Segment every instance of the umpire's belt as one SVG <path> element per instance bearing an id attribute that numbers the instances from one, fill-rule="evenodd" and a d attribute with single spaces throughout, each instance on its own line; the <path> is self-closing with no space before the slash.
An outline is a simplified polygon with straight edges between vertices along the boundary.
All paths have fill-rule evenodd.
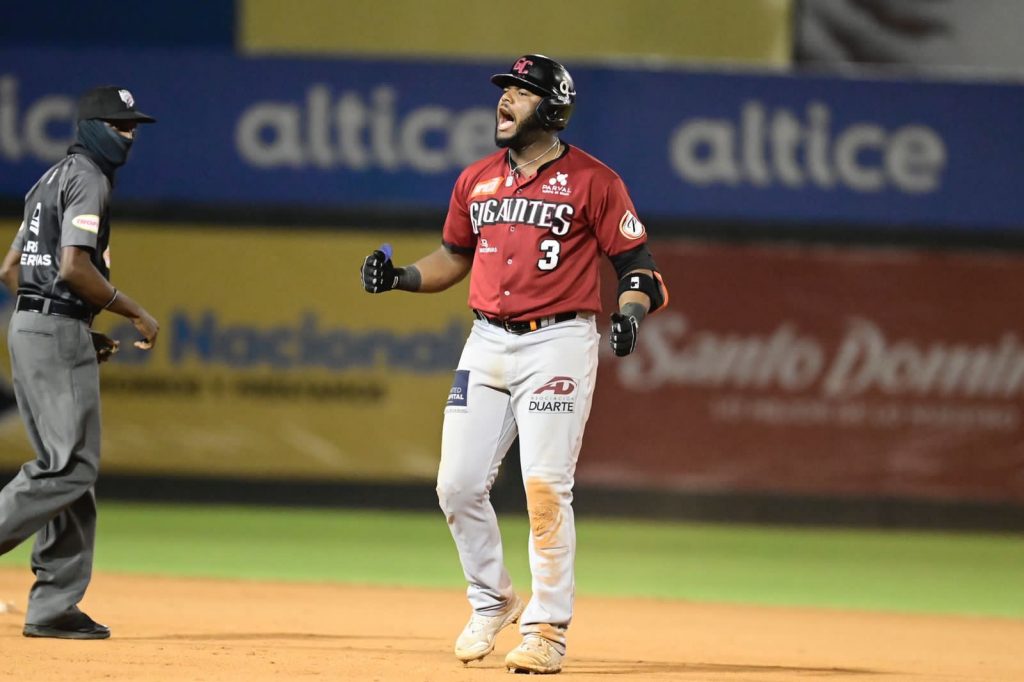
<path id="1" fill-rule="evenodd" d="M 554 315 L 529 320 L 519 321 L 509 321 L 491 317 L 477 310 L 473 310 L 477 318 L 504 329 L 510 333 L 520 335 L 546 327 L 556 323 L 572 320 L 578 318 L 578 313 L 574 312 L 559 313 Z"/>
<path id="2" fill-rule="evenodd" d="M 91 311 L 86 307 L 46 297 L 39 297 L 22 295 L 17 298 L 16 310 L 36 312 L 47 315 L 54 315 L 68 317 L 84 321 L 90 322 L 93 316 Z"/>

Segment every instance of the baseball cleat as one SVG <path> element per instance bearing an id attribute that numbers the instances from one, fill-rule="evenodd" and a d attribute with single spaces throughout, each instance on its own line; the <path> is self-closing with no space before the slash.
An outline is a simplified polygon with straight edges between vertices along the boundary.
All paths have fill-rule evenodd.
<path id="1" fill-rule="evenodd" d="M 514 595 L 503 610 L 496 615 L 491 616 L 474 613 L 455 642 L 454 651 L 456 657 L 465 664 L 484 658 L 493 651 L 497 634 L 504 628 L 517 622 L 525 608 L 525 604 L 518 596 Z"/>
<path id="2" fill-rule="evenodd" d="M 539 635 L 533 634 L 527 634 L 519 645 L 507 654 L 505 661 L 505 665 L 509 673 L 552 674 L 560 672 L 563 655 L 553 643 Z"/>

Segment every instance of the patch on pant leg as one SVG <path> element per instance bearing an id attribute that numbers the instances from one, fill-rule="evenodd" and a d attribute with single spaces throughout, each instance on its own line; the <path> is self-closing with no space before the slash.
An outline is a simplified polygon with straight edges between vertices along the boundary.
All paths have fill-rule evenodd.
<path id="1" fill-rule="evenodd" d="M 470 370 L 455 370 L 453 381 L 446 405 L 445 412 L 463 412 L 468 410 L 468 386 Z"/>
<path id="2" fill-rule="evenodd" d="M 574 413 L 576 401 L 578 383 L 574 378 L 566 376 L 553 376 L 531 394 L 528 407 L 528 412 L 535 413 L 570 414 Z"/>

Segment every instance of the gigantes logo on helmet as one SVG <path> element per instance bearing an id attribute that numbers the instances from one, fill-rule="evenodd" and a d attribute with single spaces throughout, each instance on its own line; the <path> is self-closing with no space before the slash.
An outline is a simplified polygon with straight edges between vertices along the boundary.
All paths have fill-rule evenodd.
<path id="1" fill-rule="evenodd" d="M 533 61 L 525 57 L 522 57 L 517 60 L 513 66 L 512 70 L 521 75 L 525 75 L 529 72 L 529 68 L 533 63 Z"/>

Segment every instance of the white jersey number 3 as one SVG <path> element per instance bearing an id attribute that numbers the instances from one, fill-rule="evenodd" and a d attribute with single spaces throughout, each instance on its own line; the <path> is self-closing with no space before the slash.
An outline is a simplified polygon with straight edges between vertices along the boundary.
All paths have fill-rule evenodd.
<path id="1" fill-rule="evenodd" d="M 543 271 L 550 271 L 555 269 L 559 262 L 560 244 L 559 240 L 547 239 L 540 242 L 540 249 L 546 255 L 538 261 L 538 268 Z"/>

